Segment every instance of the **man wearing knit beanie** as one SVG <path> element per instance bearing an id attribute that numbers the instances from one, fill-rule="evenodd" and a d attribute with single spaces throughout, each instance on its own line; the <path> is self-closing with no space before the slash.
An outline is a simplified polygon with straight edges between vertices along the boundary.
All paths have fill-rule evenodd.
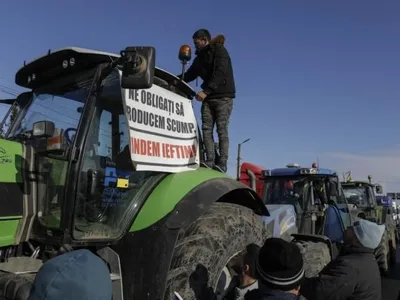
<path id="1" fill-rule="evenodd" d="M 385 229 L 385 225 L 378 225 L 375 223 L 361 219 L 346 230 L 344 237 L 344 246 L 342 246 L 339 256 L 325 267 L 316 278 L 305 279 L 301 288 L 301 294 L 309 300 L 320 299 L 328 300 L 333 299 L 374 300 L 378 300 L 382 299 L 381 292 L 381 278 L 378 264 L 375 258 L 374 251 L 379 245 L 382 239 Z"/>
<path id="2" fill-rule="evenodd" d="M 258 289 L 248 292 L 245 296 L 245 300 L 276 300 L 280 299 L 285 300 L 294 300 L 298 298 L 300 286 L 304 278 L 304 267 L 303 258 L 299 248 L 296 244 L 288 242 L 279 238 L 268 238 L 259 252 L 256 262 L 256 267 L 259 285 Z"/>

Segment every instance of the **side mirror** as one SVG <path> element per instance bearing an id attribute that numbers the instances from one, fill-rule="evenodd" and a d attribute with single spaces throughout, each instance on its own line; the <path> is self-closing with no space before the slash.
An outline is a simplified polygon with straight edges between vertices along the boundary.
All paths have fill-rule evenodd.
<path id="1" fill-rule="evenodd" d="M 32 136 L 37 137 L 50 137 L 54 135 L 55 131 L 55 125 L 53 122 L 49 121 L 40 121 L 33 124 L 32 135 Z"/>
<path id="2" fill-rule="evenodd" d="M 383 192 L 383 188 L 380 184 L 376 184 L 375 186 L 375 190 L 377 194 L 382 194 Z"/>
<path id="3" fill-rule="evenodd" d="M 155 71 L 155 47 L 128 47 L 123 51 L 121 51 L 121 57 L 123 68 L 122 70 L 121 87 L 125 89 L 146 89 L 150 88 L 153 84 L 154 75 Z"/>

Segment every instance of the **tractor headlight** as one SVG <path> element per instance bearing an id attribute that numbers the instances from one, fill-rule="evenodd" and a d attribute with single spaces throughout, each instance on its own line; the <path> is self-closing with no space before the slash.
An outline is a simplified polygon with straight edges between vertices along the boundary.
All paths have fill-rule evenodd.
<path id="1" fill-rule="evenodd" d="M 317 173 L 317 169 L 313 168 L 303 168 L 301 169 L 300 170 L 300 174 L 304 175 L 307 174 L 315 174 Z"/>
<path id="2" fill-rule="evenodd" d="M 267 177 L 270 176 L 270 170 L 263 170 L 262 169 L 261 174 L 263 177 Z"/>

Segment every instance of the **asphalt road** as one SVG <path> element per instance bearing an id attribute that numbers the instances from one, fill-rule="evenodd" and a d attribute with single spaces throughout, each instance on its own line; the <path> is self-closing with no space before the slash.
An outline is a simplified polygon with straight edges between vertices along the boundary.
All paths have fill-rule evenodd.
<path id="1" fill-rule="evenodd" d="M 397 300 L 397 296 L 399 295 L 400 289 L 400 245 L 398 245 L 397 252 L 397 264 L 396 266 L 391 272 L 387 278 L 382 278 L 382 290 L 383 300 Z"/>

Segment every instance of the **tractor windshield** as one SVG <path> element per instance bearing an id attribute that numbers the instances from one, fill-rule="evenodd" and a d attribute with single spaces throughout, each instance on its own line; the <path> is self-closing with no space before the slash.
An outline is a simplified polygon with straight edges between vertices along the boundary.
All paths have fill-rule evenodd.
<path id="1" fill-rule="evenodd" d="M 338 178 L 336 176 L 318 175 L 311 175 L 281 176 L 269 176 L 265 178 L 266 182 L 263 200 L 266 205 L 293 205 L 296 215 L 296 222 L 299 233 L 304 233 L 329 234 L 329 229 L 325 227 L 326 221 L 324 212 L 329 211 L 330 220 L 337 220 L 339 215 L 340 223 L 333 222 L 343 229 L 350 225 L 351 221 L 346 200 Z M 335 237 L 333 235 L 329 237 L 340 239 L 340 235 Z M 317 218 L 313 221 L 311 217 L 313 214 Z M 272 211 L 275 208 L 271 207 Z M 340 215 L 336 212 L 339 211 Z"/>
<path id="2" fill-rule="evenodd" d="M 344 185 L 343 187 L 345 195 L 347 199 L 348 203 L 357 205 L 359 207 L 367 207 L 374 204 L 373 198 L 373 195 L 371 190 L 372 189 L 367 186 L 346 186 Z"/>
<path id="3" fill-rule="evenodd" d="M 40 121 L 49 121 L 55 124 L 55 131 L 52 139 L 49 139 L 49 143 L 56 141 L 62 143 L 66 146 L 70 145 L 75 134 L 80 120 L 81 112 L 83 106 L 86 100 L 92 79 L 93 70 L 86 72 L 80 76 L 76 76 L 73 78 L 64 78 L 49 85 L 33 91 L 31 99 L 24 107 L 21 107 L 21 112 L 7 138 L 24 141 L 35 139 L 32 135 L 33 124 Z M 61 145 L 58 145 L 61 151 Z"/>
<path id="4" fill-rule="evenodd" d="M 311 210 L 311 205 L 319 205 L 328 204 L 329 201 L 333 201 L 337 204 L 346 204 L 340 185 L 336 177 L 317 175 L 307 175 L 303 176 L 295 176 L 291 177 L 285 176 L 272 176 L 266 178 L 266 188 L 264 191 L 264 202 L 267 204 L 294 204 L 297 210 L 306 211 Z"/>

